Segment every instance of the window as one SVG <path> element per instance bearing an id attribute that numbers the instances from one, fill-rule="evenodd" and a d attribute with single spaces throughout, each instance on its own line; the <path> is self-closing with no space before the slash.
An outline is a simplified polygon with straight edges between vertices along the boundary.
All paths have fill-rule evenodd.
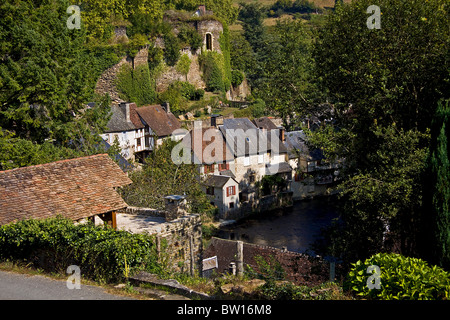
<path id="1" fill-rule="evenodd" d="M 229 204 L 229 208 L 232 209 L 234 208 L 234 202 L 230 202 Z"/>
<path id="2" fill-rule="evenodd" d="M 235 195 L 236 193 L 235 186 L 231 186 L 227 187 L 226 192 L 227 190 L 227 196 Z"/>
<path id="3" fill-rule="evenodd" d="M 258 154 L 258 164 L 260 164 L 264 162 L 264 154 Z"/>
<path id="4" fill-rule="evenodd" d="M 206 36 L 206 49 L 208 50 L 212 50 L 212 35 L 209 33 L 207 33 Z"/>
<path id="5" fill-rule="evenodd" d="M 141 138 L 137 138 L 136 143 L 139 148 L 141 145 Z"/>
<path id="6" fill-rule="evenodd" d="M 214 187 L 210 186 L 208 188 L 207 186 L 206 193 L 209 195 L 214 195 Z"/>
<path id="7" fill-rule="evenodd" d="M 223 163 L 219 164 L 219 171 L 229 170 L 229 164 L 227 163 Z"/>
<path id="8" fill-rule="evenodd" d="M 214 164 L 210 164 L 212 165 L 206 165 L 204 166 L 204 170 L 205 174 L 209 173 L 213 173 L 214 171 Z"/>

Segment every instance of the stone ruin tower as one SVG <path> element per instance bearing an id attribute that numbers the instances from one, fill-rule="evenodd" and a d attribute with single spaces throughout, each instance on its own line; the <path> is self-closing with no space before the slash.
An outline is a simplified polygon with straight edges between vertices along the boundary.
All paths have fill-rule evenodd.
<path id="1" fill-rule="evenodd" d="M 206 19 L 200 19 L 194 22 L 194 25 L 198 33 L 202 36 L 203 40 L 203 45 L 202 49 L 205 51 L 209 50 L 214 51 L 221 53 L 219 38 L 223 30 L 223 26 L 221 22 L 213 18 L 212 17 L 214 12 L 206 10 L 205 6 L 199 6 L 198 10 L 193 14 L 199 17 L 203 17 Z M 211 19 L 207 18 L 209 15 Z"/>

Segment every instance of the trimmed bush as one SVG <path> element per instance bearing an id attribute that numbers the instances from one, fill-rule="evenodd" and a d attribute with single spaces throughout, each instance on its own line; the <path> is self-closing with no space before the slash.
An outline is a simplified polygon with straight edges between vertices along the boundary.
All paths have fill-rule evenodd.
<path id="1" fill-rule="evenodd" d="M 65 272 L 67 267 L 74 264 L 79 266 L 83 277 L 102 282 L 113 282 L 123 280 L 128 269 L 131 274 L 140 270 L 145 270 L 151 272 L 161 272 L 165 267 L 158 265 L 157 260 L 156 246 L 153 238 L 147 235 L 139 234 L 132 234 L 125 231 L 117 231 L 108 227 L 96 226 L 90 223 L 76 225 L 70 220 L 58 217 L 41 220 L 26 220 L 11 224 L 0 226 L 0 261 L 30 262 L 34 267 L 43 269 L 49 272 Z"/>
<path id="2" fill-rule="evenodd" d="M 348 275 L 344 285 L 344 290 L 350 290 L 358 296 L 366 298 L 386 300 L 440 300 L 449 298 L 450 290 L 450 274 L 437 266 L 431 266 L 423 260 L 417 258 L 405 257 L 401 255 L 392 253 L 379 253 L 365 260 L 354 263 L 352 268 Z M 380 271 L 379 277 L 380 281 L 380 289 L 369 289 L 367 282 L 372 275 L 366 271 L 369 266 L 378 266 Z"/>

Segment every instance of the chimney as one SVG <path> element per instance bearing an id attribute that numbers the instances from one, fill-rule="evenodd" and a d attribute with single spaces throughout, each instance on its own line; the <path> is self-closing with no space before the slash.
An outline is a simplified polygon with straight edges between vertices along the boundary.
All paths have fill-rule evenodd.
<path id="1" fill-rule="evenodd" d="M 119 106 L 122 110 L 124 113 L 127 122 L 131 122 L 130 115 L 130 104 L 125 102 L 121 102 L 119 105 Z"/>
<path id="2" fill-rule="evenodd" d="M 187 214 L 187 205 L 186 196 L 176 195 L 170 195 L 165 197 L 165 215 L 166 221 L 171 221 L 176 219 Z"/>
<path id="3" fill-rule="evenodd" d="M 170 106 L 169 102 L 164 102 L 162 105 L 164 109 L 166 112 L 167 113 L 171 113 Z"/>
<path id="4" fill-rule="evenodd" d="M 280 138 L 282 142 L 285 142 L 285 128 L 283 127 L 279 127 Z"/>
<path id="5" fill-rule="evenodd" d="M 217 117 L 220 115 L 216 114 L 212 114 L 210 119 L 211 119 L 210 125 L 212 126 L 210 127 L 217 127 Z"/>
<path id="6" fill-rule="evenodd" d="M 198 10 L 200 14 L 201 15 L 205 15 L 206 11 L 206 6 L 204 5 L 200 5 L 198 8 Z"/>

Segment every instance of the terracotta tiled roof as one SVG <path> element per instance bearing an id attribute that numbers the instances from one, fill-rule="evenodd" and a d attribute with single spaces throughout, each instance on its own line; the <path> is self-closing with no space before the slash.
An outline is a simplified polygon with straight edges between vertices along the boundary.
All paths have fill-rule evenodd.
<path id="1" fill-rule="evenodd" d="M 23 219 L 38 219 L 61 215 L 70 219 L 75 220 L 127 207 L 127 205 L 119 195 L 114 188 L 133 183 L 107 154 L 101 154 L 92 156 L 54 162 L 46 164 L 19 168 L 0 172 L 0 225 Z"/>
<path id="2" fill-rule="evenodd" d="M 161 105 L 150 105 L 136 108 L 136 110 L 139 115 L 152 130 L 157 136 L 162 137 L 171 135 L 174 130 L 181 128 L 181 125 L 177 118 L 171 113 L 167 113 Z"/>
<path id="3" fill-rule="evenodd" d="M 137 110 L 137 106 L 136 103 L 131 103 L 129 104 L 130 108 L 130 119 L 136 129 L 141 129 L 145 127 L 140 118 L 136 110 Z"/>

